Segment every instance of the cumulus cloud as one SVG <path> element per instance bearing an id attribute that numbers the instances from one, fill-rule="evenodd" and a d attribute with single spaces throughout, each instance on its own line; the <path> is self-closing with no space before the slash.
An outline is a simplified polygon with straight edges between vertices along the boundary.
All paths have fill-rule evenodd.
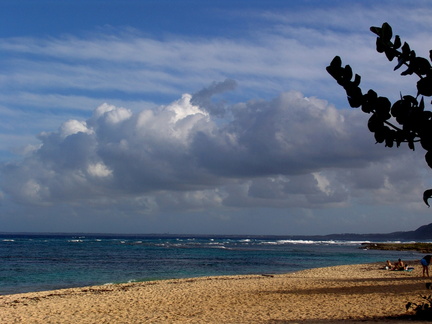
<path id="1" fill-rule="evenodd" d="M 374 146 L 372 137 L 367 130 L 363 114 L 352 110 L 338 110 L 323 100 L 305 97 L 297 91 L 286 92 L 271 100 L 254 100 L 223 106 L 225 119 L 218 118 L 222 112 L 213 108 L 212 95 L 234 88 L 235 82 L 229 80 L 219 83 L 215 83 L 193 95 L 185 94 L 179 99 L 167 105 L 135 112 L 125 108 L 102 103 L 88 120 L 69 120 L 60 125 L 58 131 L 41 133 L 38 137 L 40 143 L 22 160 L 5 164 L 2 169 L 2 188 L 5 194 L 19 202 L 34 204 L 74 203 L 79 200 L 102 204 L 126 202 L 145 212 L 165 210 L 191 210 L 204 208 L 269 206 L 274 207 L 303 207 L 314 208 L 345 205 L 362 191 L 381 191 L 381 197 L 394 197 L 407 192 L 409 179 L 421 177 L 419 173 L 390 162 L 391 157 L 405 154 L 400 150 L 393 150 L 383 155 L 382 147 Z"/>
<path id="2" fill-rule="evenodd" d="M 59 132 L 59 135 L 63 138 L 65 138 L 71 135 L 79 133 L 84 133 L 91 134 L 93 131 L 90 129 L 88 129 L 86 123 L 82 121 L 73 120 L 69 120 L 61 125 Z"/>

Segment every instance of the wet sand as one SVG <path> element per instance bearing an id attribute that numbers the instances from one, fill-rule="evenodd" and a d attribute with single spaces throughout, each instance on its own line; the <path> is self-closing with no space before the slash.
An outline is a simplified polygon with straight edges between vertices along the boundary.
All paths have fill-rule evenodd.
<path id="1" fill-rule="evenodd" d="M 421 267 L 417 261 L 413 272 L 382 270 L 382 264 L 351 265 L 314 269 L 280 275 L 249 275 L 193 278 L 66 289 L 42 292 L 0 296 L 0 323 L 178 323 L 271 323 L 275 324 L 290 323 L 363 323 L 367 322 L 414 323 L 406 317 L 405 306 L 407 302 L 422 302 L 420 295 L 428 295 L 432 292 L 426 289 L 425 284 L 432 281 L 421 277 Z"/>

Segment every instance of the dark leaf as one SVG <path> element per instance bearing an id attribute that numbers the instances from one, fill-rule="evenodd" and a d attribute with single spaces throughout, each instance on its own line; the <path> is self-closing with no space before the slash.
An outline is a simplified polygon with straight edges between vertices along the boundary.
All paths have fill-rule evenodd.
<path id="1" fill-rule="evenodd" d="M 414 68 L 413 70 L 412 66 L 409 66 L 405 71 L 401 73 L 402 76 L 411 75 L 414 73 Z"/>
<path id="2" fill-rule="evenodd" d="M 340 57 L 339 56 L 335 56 L 332 61 L 331 60 L 330 66 L 335 68 L 339 67 L 339 69 L 342 65 L 342 62 Z"/>
<path id="3" fill-rule="evenodd" d="M 426 135 L 429 139 L 430 138 L 432 134 L 432 112 L 430 111 L 420 111 L 418 121 L 417 119 L 418 124 L 416 128 L 416 129 L 421 137 L 425 137 Z"/>
<path id="4" fill-rule="evenodd" d="M 405 64 L 406 60 L 405 57 L 401 56 L 398 60 L 398 64 L 395 66 L 394 71 L 398 69 L 404 64 Z"/>
<path id="5" fill-rule="evenodd" d="M 386 133 L 385 146 L 390 148 L 394 146 L 396 132 L 390 129 L 388 129 L 388 131 Z"/>
<path id="6" fill-rule="evenodd" d="M 361 90 L 358 86 L 351 86 L 346 90 L 347 92 L 347 96 L 349 103 L 352 108 L 357 108 L 361 106 L 363 102 L 363 96 Z"/>
<path id="7" fill-rule="evenodd" d="M 420 111 L 424 111 L 425 106 L 424 102 L 424 98 L 422 96 L 422 98 L 419 105 L 419 109 Z"/>
<path id="8" fill-rule="evenodd" d="M 339 83 L 339 82 L 341 78 L 341 68 L 336 68 L 331 66 L 327 66 L 326 69 L 329 74 Z"/>
<path id="9" fill-rule="evenodd" d="M 420 141 L 420 143 L 423 148 L 423 149 L 428 150 L 432 150 L 432 142 L 430 138 L 422 137 Z"/>
<path id="10" fill-rule="evenodd" d="M 355 74 L 355 78 L 353 82 L 353 85 L 358 87 L 359 86 L 361 81 L 361 77 L 357 74 Z"/>
<path id="11" fill-rule="evenodd" d="M 432 150 L 432 140 L 428 138 L 424 137 L 423 136 L 420 140 L 420 143 L 423 148 L 428 151 L 428 150 Z"/>
<path id="12" fill-rule="evenodd" d="M 408 302 L 405 307 L 406 307 L 407 312 L 411 307 L 412 303 L 410 302 Z"/>
<path id="13" fill-rule="evenodd" d="M 432 151 L 428 151 L 425 155 L 425 159 L 429 167 L 432 168 Z"/>
<path id="14" fill-rule="evenodd" d="M 384 97 L 378 97 L 375 104 L 377 104 L 376 105 L 375 109 L 378 116 L 382 121 L 387 120 L 391 117 L 390 112 L 391 104 L 388 98 Z"/>
<path id="15" fill-rule="evenodd" d="M 397 131 L 395 134 L 395 139 L 394 139 L 397 145 L 397 147 L 400 147 L 400 144 L 406 140 L 407 140 L 404 132 L 400 131 Z"/>
<path id="16" fill-rule="evenodd" d="M 408 146 L 411 150 L 415 151 L 415 147 L 414 142 L 411 138 L 408 142 Z"/>
<path id="17" fill-rule="evenodd" d="M 426 121 L 432 121 L 432 112 L 430 111 L 423 111 L 424 119 Z"/>
<path id="18" fill-rule="evenodd" d="M 366 113 L 370 113 L 372 112 L 374 108 L 371 104 L 367 103 L 366 104 L 363 100 L 362 108 L 361 106 L 362 111 Z"/>
<path id="19" fill-rule="evenodd" d="M 372 26 L 371 28 L 370 26 L 370 30 L 374 33 L 379 36 L 381 35 L 381 27 L 376 27 Z"/>
<path id="20" fill-rule="evenodd" d="M 342 76 L 343 70 L 341 66 L 342 64 L 342 62 L 339 56 L 335 56 L 333 60 L 331 61 L 330 65 L 326 67 L 327 72 L 339 83 L 340 83 Z"/>
<path id="21" fill-rule="evenodd" d="M 388 98 L 380 96 L 380 97 L 377 98 L 377 102 L 380 107 L 387 112 L 390 111 L 391 105 L 391 103 Z"/>
<path id="22" fill-rule="evenodd" d="M 432 197 L 432 189 L 429 189 L 425 191 L 423 195 L 423 200 L 428 207 L 430 207 L 429 202 L 428 204 L 428 199 Z"/>
<path id="23" fill-rule="evenodd" d="M 351 80 L 353 75 L 352 68 L 348 65 L 346 65 L 343 73 L 343 77 L 345 81 L 349 81 Z"/>
<path id="24" fill-rule="evenodd" d="M 429 73 L 431 68 L 431 65 L 428 60 L 422 57 L 417 57 L 412 60 L 410 65 L 414 71 L 414 72 L 419 74 L 420 75 L 425 75 Z"/>
<path id="25" fill-rule="evenodd" d="M 379 36 L 376 40 L 376 49 L 378 53 L 383 53 L 385 50 L 385 45 L 382 38 L 380 37 Z"/>
<path id="26" fill-rule="evenodd" d="M 376 100 L 378 97 L 377 93 L 374 90 L 370 89 L 367 94 L 368 97 L 372 100 Z"/>
<path id="27" fill-rule="evenodd" d="M 418 105 L 418 102 L 416 98 L 410 95 L 405 95 L 404 97 L 403 95 L 403 100 L 407 101 L 410 105 L 414 106 Z"/>
<path id="28" fill-rule="evenodd" d="M 417 82 L 417 86 L 418 94 L 425 96 L 432 96 L 432 76 L 430 75 L 421 79 Z"/>
<path id="29" fill-rule="evenodd" d="M 396 117 L 396 121 L 401 125 L 405 125 L 408 121 L 409 117 L 408 119 L 408 115 L 401 115 Z"/>
<path id="30" fill-rule="evenodd" d="M 383 128 L 384 126 L 384 124 L 382 120 L 375 114 L 373 114 L 368 121 L 368 128 L 371 132 L 375 132 Z"/>
<path id="31" fill-rule="evenodd" d="M 410 53 L 411 52 L 410 47 L 408 43 L 404 42 L 404 45 L 402 47 L 402 54 L 407 57 L 409 57 Z"/>
<path id="32" fill-rule="evenodd" d="M 393 147 L 394 143 L 394 140 L 392 136 L 388 136 L 387 138 L 386 136 L 385 145 L 385 146 L 390 148 Z"/>
<path id="33" fill-rule="evenodd" d="M 382 25 L 381 37 L 382 37 L 384 41 L 389 42 L 391 39 L 393 35 L 392 33 L 392 29 L 390 25 L 386 22 Z"/>
<path id="34" fill-rule="evenodd" d="M 409 110 L 411 106 L 408 102 L 402 99 L 403 100 L 399 100 L 394 103 L 391 109 L 391 113 L 393 117 L 397 117 L 406 116 L 409 112 Z"/>
<path id="35" fill-rule="evenodd" d="M 389 128 L 385 126 L 379 128 L 375 131 L 374 138 L 375 136 L 376 143 L 383 143 L 386 139 L 387 133 L 389 130 Z"/>
<path id="36" fill-rule="evenodd" d="M 391 61 L 393 60 L 396 55 L 395 51 L 391 48 L 386 48 L 385 50 L 385 54 L 388 60 Z"/>
<path id="37" fill-rule="evenodd" d="M 363 97 L 362 111 L 366 113 L 368 113 L 372 112 L 375 108 L 374 106 L 376 101 L 378 97 L 377 93 L 374 90 L 370 89 Z"/>
<path id="38" fill-rule="evenodd" d="M 401 41 L 399 35 L 397 35 L 396 34 L 394 43 L 393 48 L 396 49 L 397 49 L 401 47 Z"/>

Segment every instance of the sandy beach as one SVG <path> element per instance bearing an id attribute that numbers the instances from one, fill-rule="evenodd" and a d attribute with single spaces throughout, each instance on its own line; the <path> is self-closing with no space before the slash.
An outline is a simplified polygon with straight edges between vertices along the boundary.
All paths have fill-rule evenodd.
<path id="1" fill-rule="evenodd" d="M 405 306 L 407 302 L 422 302 L 420 295 L 427 295 L 431 292 L 425 288 L 425 283 L 432 281 L 421 277 L 421 265 L 412 262 L 415 268 L 412 272 L 382 270 L 383 264 L 373 264 L 340 266 L 314 269 L 280 275 L 257 275 L 210 277 L 171 280 L 77 288 L 33 293 L 0 296 L 0 323 L 272 323 L 276 324 L 289 323 L 352 323 L 379 322 L 401 323 L 414 321 L 402 317 L 406 315 Z"/>

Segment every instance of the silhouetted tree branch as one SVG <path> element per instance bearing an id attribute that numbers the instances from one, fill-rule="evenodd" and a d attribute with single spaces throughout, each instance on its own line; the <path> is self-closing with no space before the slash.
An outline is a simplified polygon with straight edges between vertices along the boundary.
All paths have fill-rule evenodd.
<path id="1" fill-rule="evenodd" d="M 368 125 L 369 130 L 373 132 L 377 143 L 385 143 L 385 147 L 399 147 L 402 143 L 406 143 L 410 149 L 415 150 L 415 143 L 418 142 L 427 151 L 425 158 L 428 165 L 432 169 L 432 112 L 425 110 L 424 97 L 432 97 L 432 67 L 429 61 L 422 57 L 417 57 L 415 53 L 405 41 L 403 45 L 400 38 L 397 34 L 393 39 L 392 27 L 387 23 L 383 23 L 382 27 L 371 27 L 370 30 L 377 35 L 376 50 L 380 53 L 384 53 L 390 62 L 397 58 L 397 64 L 394 69 L 395 71 L 405 65 L 406 69 L 400 74 L 403 76 L 416 74 L 419 78 L 417 85 L 417 93 L 415 97 L 410 95 L 400 95 L 400 99 L 392 104 L 388 98 L 380 96 L 371 88 L 365 95 L 360 88 L 361 77 L 356 73 L 353 79 L 353 72 L 349 65 L 342 66 L 341 58 L 337 55 L 327 67 L 328 73 L 344 88 L 347 94 L 349 104 L 353 108 L 361 107 L 362 111 L 373 115 L 369 118 Z M 423 201 L 429 206 L 428 199 L 432 197 L 432 189 L 427 189 L 423 195 Z M 392 118 L 401 126 L 397 126 L 392 122 L 388 121 Z M 432 49 L 429 58 L 432 62 Z"/>

